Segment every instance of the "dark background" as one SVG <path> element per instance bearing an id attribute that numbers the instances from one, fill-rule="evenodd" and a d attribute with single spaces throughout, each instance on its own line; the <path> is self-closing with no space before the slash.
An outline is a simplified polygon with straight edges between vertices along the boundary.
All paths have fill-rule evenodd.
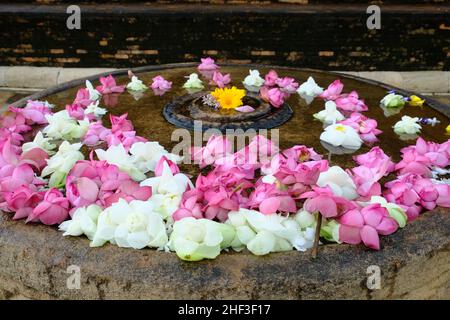
<path id="1" fill-rule="evenodd" d="M 384 1 L 342 0 L 338 1 L 316 0 L 243 1 L 120 1 L 116 0 L 86 1 L 53 0 L 39 1 L 0 1 L 0 65 L 62 66 L 67 67 L 132 67 L 153 64 L 190 61 L 198 61 L 200 57 L 211 56 L 220 62 L 245 63 L 251 62 L 332 70 L 350 70 L 354 71 L 387 70 L 411 71 L 426 70 L 449 70 L 450 50 L 450 10 L 449 1 L 430 0 Z M 381 30 L 368 30 L 366 26 L 367 14 L 366 9 L 371 3 L 381 6 Z M 81 30 L 69 30 L 66 26 L 68 4 L 79 4 L 81 8 Z"/>

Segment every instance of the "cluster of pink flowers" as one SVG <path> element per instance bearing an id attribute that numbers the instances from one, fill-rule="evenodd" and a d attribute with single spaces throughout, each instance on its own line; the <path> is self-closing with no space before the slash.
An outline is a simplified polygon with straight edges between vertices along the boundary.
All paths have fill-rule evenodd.
<path id="1" fill-rule="evenodd" d="M 330 101 L 330 100 L 335 102 L 337 107 L 344 111 L 357 112 L 367 111 L 368 109 L 367 105 L 365 104 L 364 100 L 360 99 L 357 92 L 353 91 L 347 94 L 342 93 L 344 86 L 342 82 L 338 79 L 331 83 L 325 91 L 319 96 L 325 100 Z"/>
<path id="2" fill-rule="evenodd" d="M 100 80 L 101 85 L 97 86 L 96 88 L 101 94 L 106 95 L 114 93 L 123 93 L 125 89 L 125 85 L 117 85 L 116 81 L 112 75 L 110 75 L 106 77 L 101 77 Z"/>
<path id="3" fill-rule="evenodd" d="M 89 146 L 94 146 L 105 141 L 108 147 L 116 145 L 122 144 L 126 150 L 129 150 L 134 143 L 139 142 L 146 142 L 146 139 L 137 135 L 133 125 L 131 121 L 127 119 L 127 114 L 119 116 L 110 115 L 111 129 L 104 127 L 101 121 L 91 122 L 87 132 L 83 139 L 83 143 Z"/>
<path id="4" fill-rule="evenodd" d="M 152 193 L 151 187 L 139 186 L 139 184 L 131 179 L 128 174 L 121 172 L 117 166 L 109 164 L 105 161 L 97 161 L 92 158 L 89 160 L 78 161 L 72 169 L 66 179 L 66 193 L 67 197 L 74 209 L 92 204 L 96 204 L 102 207 L 108 207 L 122 198 L 128 201 L 135 200 L 147 200 L 151 197 Z"/>
<path id="5" fill-rule="evenodd" d="M 377 121 L 373 119 L 368 118 L 365 116 L 357 112 L 353 112 L 350 117 L 343 120 L 338 123 L 340 123 L 352 127 L 358 133 L 360 137 L 363 141 L 371 144 L 378 141 L 377 136 L 383 132 L 377 128 Z"/>
<path id="6" fill-rule="evenodd" d="M 173 83 L 165 79 L 160 75 L 158 75 L 152 79 L 152 82 L 151 87 L 155 95 L 164 95 L 167 91 L 171 89 Z"/>
<path id="7" fill-rule="evenodd" d="M 228 84 L 231 82 L 231 75 L 229 74 L 223 74 L 218 71 L 214 71 L 212 78 L 210 82 L 211 85 L 215 85 L 219 87 L 219 88 L 223 88 Z"/>
<path id="8" fill-rule="evenodd" d="M 293 78 L 289 77 L 284 77 L 280 78 L 275 70 L 270 70 L 265 76 L 264 86 L 261 87 L 260 92 L 262 99 L 270 103 L 273 107 L 279 108 L 289 96 L 293 93 L 295 93 L 299 86 L 299 84 Z"/>

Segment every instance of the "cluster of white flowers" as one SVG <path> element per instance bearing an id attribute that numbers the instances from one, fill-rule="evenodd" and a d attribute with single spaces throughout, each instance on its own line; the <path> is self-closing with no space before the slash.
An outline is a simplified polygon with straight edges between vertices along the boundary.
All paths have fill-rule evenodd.
<path id="1" fill-rule="evenodd" d="M 260 87 L 264 85 L 265 80 L 260 76 L 260 72 L 257 70 L 249 70 L 249 75 L 244 79 L 243 83 L 244 85 L 249 91 L 258 92 Z"/>
<path id="2" fill-rule="evenodd" d="M 307 104 L 310 104 L 314 99 L 316 97 L 323 93 L 323 88 L 317 85 L 317 84 L 313 78 L 314 77 L 309 77 L 306 82 L 300 85 L 298 89 L 297 88 L 297 93 L 304 99 Z"/>
<path id="3" fill-rule="evenodd" d="M 58 152 L 51 157 L 51 158 L 47 160 L 47 165 L 42 171 L 42 178 L 50 175 L 49 186 L 52 187 L 61 187 L 65 185 L 66 176 L 78 160 L 83 160 L 84 158 L 83 154 L 79 151 L 83 144 L 79 143 L 71 144 L 67 141 L 63 141 L 59 147 Z"/>
<path id="4" fill-rule="evenodd" d="M 265 215 L 257 211 L 245 209 L 241 209 L 236 212 L 230 212 L 226 224 L 232 225 L 236 230 L 236 234 L 230 246 L 237 251 L 241 250 L 245 247 L 251 252 L 256 255 L 264 255 L 273 252 L 288 251 L 294 248 L 300 251 L 305 251 L 313 246 L 315 230 L 314 226 L 316 222 L 313 216 L 304 211 L 296 215 L 292 218 L 283 216 L 278 214 Z"/>
<path id="5" fill-rule="evenodd" d="M 186 191 L 187 187 L 194 188 L 193 184 L 187 176 L 181 173 L 173 174 L 166 161 L 163 164 L 163 171 L 160 176 L 149 178 L 140 183 L 141 186 L 150 186 L 152 189 L 152 195 L 151 199 L 155 206 L 155 210 L 159 212 L 164 219 L 169 219 L 178 208 L 183 194 Z"/>
<path id="6" fill-rule="evenodd" d="M 47 137 L 57 140 L 69 140 L 79 139 L 83 137 L 86 133 L 88 129 L 89 125 L 89 120 L 78 120 L 72 119 L 66 109 L 58 112 L 51 115 L 49 114 L 45 116 L 48 124 L 42 131 Z"/>
<path id="7" fill-rule="evenodd" d="M 394 126 L 394 132 L 401 135 L 401 134 L 405 134 L 412 135 L 420 132 L 421 128 L 422 128 L 420 124 L 419 123 L 419 119 L 420 118 L 416 117 L 413 118 L 405 115 L 401 119 L 401 120 L 397 122 Z"/>
<path id="8" fill-rule="evenodd" d="M 182 159 L 180 156 L 170 153 L 162 146 L 157 142 L 137 142 L 131 146 L 130 150 L 132 161 L 138 169 L 144 173 L 155 170 L 156 165 L 162 156 L 164 156 L 168 159 L 178 164 Z"/>
<path id="9" fill-rule="evenodd" d="M 55 153 L 54 149 L 56 148 L 56 145 L 50 142 L 52 139 L 44 137 L 41 131 L 39 131 L 34 138 L 34 140 L 23 144 L 22 147 L 23 152 L 26 152 L 31 150 L 35 148 L 39 148 L 43 150 L 48 154 L 51 155 Z"/>
<path id="10" fill-rule="evenodd" d="M 189 75 L 188 80 L 184 83 L 183 88 L 188 89 L 203 89 L 204 87 L 203 82 L 199 79 L 198 74 L 194 73 L 193 73 Z"/>
<path id="11" fill-rule="evenodd" d="M 333 101 L 327 101 L 325 104 L 325 109 L 313 115 L 314 117 L 315 118 L 327 125 L 336 123 L 337 122 L 345 119 L 345 118 L 337 109 L 336 103 Z"/>
<path id="12" fill-rule="evenodd" d="M 148 89 L 148 88 L 138 77 L 133 75 L 131 79 L 131 82 L 126 85 L 127 89 L 131 91 L 144 91 Z"/>
<path id="13" fill-rule="evenodd" d="M 341 147 L 352 150 L 356 150 L 360 148 L 362 144 L 362 141 L 356 130 L 349 126 L 341 124 L 334 124 L 325 128 L 325 131 L 321 135 L 319 139 L 335 147 Z"/>
<path id="14" fill-rule="evenodd" d="M 182 159 L 182 157 L 170 153 L 166 150 L 157 142 L 136 142 L 131 147 L 128 153 L 122 144 L 110 146 L 107 150 L 99 149 L 94 150 L 100 160 L 104 160 L 111 164 L 117 165 L 121 171 L 128 173 L 135 181 L 141 181 L 146 179 L 146 173 L 150 171 L 154 171 L 159 160 L 164 156 L 168 159 L 178 164 Z"/>
<path id="15" fill-rule="evenodd" d="M 93 102 L 89 105 L 88 105 L 84 111 L 85 116 L 86 115 L 90 114 L 94 114 L 95 117 L 99 118 L 106 114 L 107 112 L 107 110 L 103 108 L 99 107 L 99 101 L 94 101 L 96 102 Z"/>

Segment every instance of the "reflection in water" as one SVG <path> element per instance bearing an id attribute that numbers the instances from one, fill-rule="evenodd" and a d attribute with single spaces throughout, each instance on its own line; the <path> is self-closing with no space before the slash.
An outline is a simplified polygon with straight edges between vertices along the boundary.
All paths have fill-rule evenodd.
<path id="1" fill-rule="evenodd" d="M 151 79 L 158 75 L 162 75 L 166 79 L 173 82 L 172 89 L 163 96 L 155 96 L 151 90 L 146 91 L 139 100 L 135 100 L 133 95 L 126 93 L 119 95 L 117 104 L 109 110 L 109 114 L 118 115 L 128 113 L 128 118 L 134 123 L 137 134 L 153 141 L 159 141 L 166 149 L 170 150 L 180 141 L 172 141 L 172 134 L 177 127 L 167 122 L 164 118 L 162 113 L 163 107 L 177 96 L 185 95 L 186 91 L 182 86 L 186 80 L 185 76 L 198 71 L 193 66 L 141 73 L 137 75 L 145 83 L 151 83 Z M 344 92 L 357 91 L 360 97 L 364 99 L 369 108 L 368 112 L 362 112 L 365 116 L 377 120 L 379 129 L 384 132 L 378 136 L 380 141 L 375 145 L 380 146 L 388 155 L 392 156 L 394 161 L 398 161 L 400 157 L 400 149 L 411 144 L 412 140 L 404 141 L 395 134 L 392 127 L 404 115 L 422 118 L 435 118 L 441 122 L 434 126 L 424 125 L 420 136 L 426 140 L 441 143 L 449 138 L 445 134 L 449 120 L 442 114 L 425 105 L 423 108 L 415 107 L 407 107 L 389 110 L 399 112 L 396 114 L 384 115 L 384 109 L 380 107 L 380 101 L 386 94 L 386 89 L 372 84 L 368 84 L 357 80 L 341 77 L 344 87 Z M 284 149 L 297 145 L 306 145 L 325 155 L 330 152 L 320 141 L 319 137 L 323 131 L 322 123 L 314 120 L 313 115 L 324 108 L 324 101 L 318 97 L 308 105 L 297 94 L 293 94 L 286 102 L 293 108 L 294 114 L 290 120 L 278 128 L 279 134 L 280 147 Z M 309 76 L 313 76 L 319 86 L 326 87 L 338 77 L 334 75 L 320 72 L 302 71 L 282 68 L 276 70 L 280 76 L 290 76 L 295 78 L 297 82 L 301 83 L 307 80 Z M 56 111 L 64 109 L 65 105 L 72 102 L 79 87 L 51 95 L 43 99 L 55 105 Z M 372 146 L 364 145 L 354 154 L 339 151 L 343 154 L 333 154 L 333 164 L 348 168 L 356 166 L 351 156 L 368 152 Z M 231 73 L 232 85 L 243 88 L 242 80 L 248 75 L 248 67 L 231 67 L 221 66 L 221 73 Z M 128 76 L 116 77 L 118 84 L 123 85 L 129 82 Z M 186 170 L 195 175 L 197 169 L 190 166 Z M 260 68 L 261 75 L 266 74 L 271 68 Z M 213 90 L 203 78 L 207 90 Z M 104 126 L 109 126 L 108 119 L 105 119 Z"/>

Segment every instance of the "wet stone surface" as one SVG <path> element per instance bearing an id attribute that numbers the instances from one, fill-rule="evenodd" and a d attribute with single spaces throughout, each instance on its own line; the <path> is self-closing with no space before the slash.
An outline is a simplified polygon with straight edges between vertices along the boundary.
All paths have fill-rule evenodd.
<path id="1" fill-rule="evenodd" d="M 32 298 L 101 298 L 146 298 L 201 299 L 224 298 L 285 299 L 337 298 L 382 299 L 411 298 L 448 298 L 450 294 L 450 220 L 448 209 L 437 209 L 423 214 L 418 220 L 388 237 L 381 237 L 381 251 L 372 251 L 362 246 L 336 245 L 321 246 L 318 258 L 312 261 L 309 254 L 295 251 L 258 257 L 245 253 L 223 253 L 216 260 L 191 263 L 180 261 L 174 254 L 151 250 L 129 250 L 110 245 L 99 248 L 90 248 L 87 238 L 65 238 L 56 228 L 13 221 L 8 214 L 0 213 L 0 299 L 20 295 Z M 110 113 L 117 115 L 127 112 L 139 135 L 161 143 L 170 151 L 179 141 L 172 139 L 172 134 L 177 127 L 165 121 L 162 109 L 176 97 L 187 93 L 181 87 L 187 75 L 196 70 L 190 66 L 137 74 L 148 85 L 154 76 L 160 74 L 173 83 L 173 89 L 162 96 L 155 96 L 150 89 L 139 99 L 128 93 L 109 97 L 105 100 Z M 345 85 L 344 92 L 357 90 L 370 109 L 365 115 L 378 121 L 378 127 L 383 131 L 378 145 L 397 161 L 401 148 L 414 142 L 400 140 L 391 127 L 404 115 L 423 117 L 436 117 L 442 123 L 434 127 L 423 125 L 422 138 L 443 143 L 447 138 L 444 133 L 449 118 L 426 105 L 422 108 L 405 106 L 399 113 L 386 117 L 378 104 L 388 89 L 355 79 L 340 77 Z M 323 128 L 320 122 L 313 120 L 313 114 L 323 109 L 323 101 L 317 99 L 308 107 L 298 95 L 292 95 L 287 102 L 291 106 L 294 113 L 291 119 L 278 128 L 281 149 L 304 143 L 330 159 L 331 165 L 340 165 L 346 168 L 354 166 L 353 156 L 367 151 L 372 147 L 364 146 L 354 154 L 333 155 L 318 140 Z M 301 83 L 311 74 L 320 86 L 325 87 L 337 77 L 332 74 L 289 69 L 276 69 L 281 76 L 291 76 Z M 73 100 L 78 86 L 44 98 L 61 109 Z M 71 265 L 79 266 L 81 273 L 81 290 L 69 290 L 66 285 L 68 276 L 67 267 Z M 366 285 L 369 266 L 379 266 L 381 273 L 381 287 L 377 290 L 369 290 Z M 234 84 L 238 87 L 248 72 L 248 67 L 224 67 L 220 71 L 231 74 Z M 182 170 L 196 175 L 198 171 L 193 165 L 183 165 Z M 116 77 L 120 85 L 128 82 L 126 76 Z M 267 72 L 269 68 L 260 68 L 261 74 Z"/>

